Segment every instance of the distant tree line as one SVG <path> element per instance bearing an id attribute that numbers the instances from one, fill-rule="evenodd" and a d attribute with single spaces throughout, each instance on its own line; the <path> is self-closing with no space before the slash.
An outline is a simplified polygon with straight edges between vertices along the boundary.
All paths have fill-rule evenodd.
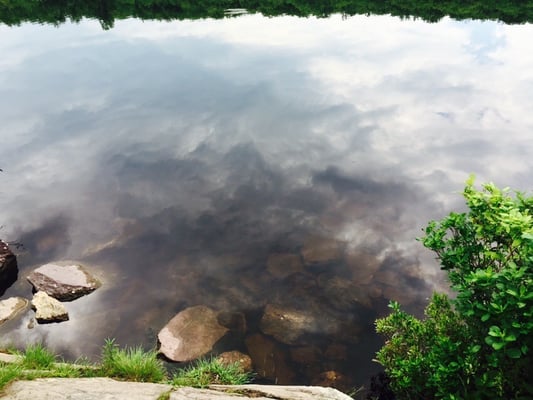
<path id="1" fill-rule="evenodd" d="M 310 16 L 325 17 L 337 13 L 349 16 L 359 14 L 391 15 L 403 18 L 420 18 L 428 22 L 436 22 L 446 16 L 459 20 L 468 19 L 495 20 L 510 24 L 533 22 L 533 2 L 521 0 L 347 0 L 0 0 L 0 21 L 8 25 L 18 25 L 25 22 L 60 24 L 68 20 L 78 22 L 84 18 L 98 19 L 104 29 L 112 28 L 115 20 L 131 17 L 160 20 L 213 18 L 223 18 L 228 16 L 226 9 L 245 9 L 251 13 L 260 13 L 266 16 L 293 15 L 305 17 Z"/>

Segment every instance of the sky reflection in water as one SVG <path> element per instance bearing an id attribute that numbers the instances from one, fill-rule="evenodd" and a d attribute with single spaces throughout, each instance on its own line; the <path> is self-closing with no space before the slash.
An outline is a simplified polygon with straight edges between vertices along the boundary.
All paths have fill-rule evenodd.
<path id="1" fill-rule="evenodd" d="M 420 306 L 433 288 L 444 287 L 432 256 L 414 239 L 428 220 L 463 206 L 459 192 L 469 173 L 476 173 L 478 179 L 530 191 L 532 187 L 533 54 L 530 50 L 531 25 L 507 26 L 492 22 L 457 22 L 445 19 L 436 25 L 387 17 L 333 17 L 325 19 L 269 18 L 253 15 L 235 19 L 163 22 L 119 21 L 111 31 L 102 31 L 97 21 L 85 21 L 79 25 L 0 27 L 0 143 L 2 193 L 0 197 L 1 238 L 23 240 L 27 251 L 19 256 L 20 279 L 3 297 L 30 292 L 24 278 L 35 265 L 59 259 L 84 260 L 104 277 L 104 288 L 69 305 L 71 321 L 27 330 L 28 317 L 4 338 L 34 340 L 44 337 L 50 345 L 77 355 L 97 352 L 105 337 L 116 336 L 120 344 L 147 342 L 179 309 L 204 302 L 225 309 L 256 309 L 286 293 L 298 299 L 297 282 L 274 289 L 252 283 L 271 253 L 297 252 L 309 237 L 329 237 L 344 242 L 355 264 L 381 264 L 384 271 L 396 271 L 397 292 Z M 353 316 L 370 333 L 375 315 Z"/>

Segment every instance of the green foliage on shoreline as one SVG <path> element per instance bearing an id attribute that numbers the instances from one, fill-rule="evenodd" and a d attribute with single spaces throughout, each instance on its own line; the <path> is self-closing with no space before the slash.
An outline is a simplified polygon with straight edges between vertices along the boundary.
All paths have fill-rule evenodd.
<path id="1" fill-rule="evenodd" d="M 143 19 L 170 20 L 180 19 L 223 18 L 227 16 L 226 9 L 245 9 L 251 13 L 261 13 L 267 16 L 292 15 L 305 17 L 310 16 L 324 17 L 337 13 L 345 15 L 391 15 L 403 18 L 414 17 L 430 22 L 436 22 L 447 16 L 459 20 L 469 19 L 496 20 L 511 24 L 533 22 L 533 3 L 521 0 L 405 0 L 401 1 L 391 0 L 370 1 L 366 0 L 336 0 L 320 1 L 298 0 L 282 1 L 274 0 L 135 0 L 0 0 L 0 21 L 8 25 L 16 25 L 26 22 L 61 24 L 68 20 L 78 22 L 84 18 L 98 19 L 105 30 L 113 27 L 114 21 L 131 17 Z"/>
<path id="2" fill-rule="evenodd" d="M 41 344 L 29 345 L 24 352 L 17 352 L 18 360 L 13 363 L 6 363 L 0 362 L 0 391 L 8 384 L 15 380 L 28 380 L 40 378 L 59 377 L 71 378 L 86 377 L 107 377 L 130 381 L 164 383 L 174 386 L 188 386 L 203 387 L 213 384 L 227 384 L 231 385 L 248 383 L 251 379 L 251 375 L 242 371 L 238 364 L 223 365 L 216 360 L 200 360 L 193 366 L 179 371 L 169 378 L 166 370 L 154 350 L 144 351 L 141 347 L 127 348 L 122 349 L 116 344 L 114 339 L 108 339 L 104 344 L 100 363 L 94 364 L 80 361 L 73 363 L 62 362 L 52 353 Z"/>
<path id="3" fill-rule="evenodd" d="M 245 384 L 250 382 L 252 377 L 249 373 L 243 372 L 241 367 L 237 364 L 230 365 L 226 366 L 216 359 L 201 359 L 189 367 L 181 370 L 176 373 L 171 380 L 173 385 L 178 386 L 206 387 L 212 384 L 237 385 Z"/>
<path id="4" fill-rule="evenodd" d="M 452 213 L 442 220 L 429 222 L 421 242 L 435 252 L 443 270 L 447 271 L 452 288 L 458 294 L 452 301 L 445 295 L 435 294 L 426 310 L 426 319 L 420 320 L 402 311 L 398 303 L 391 302 L 392 314 L 376 321 L 377 331 L 385 336 L 387 341 L 377 355 L 377 359 L 384 367 L 391 380 L 391 385 L 399 399 L 496 399 L 525 399 L 533 397 L 533 386 L 529 381 L 529 369 L 533 362 L 533 198 L 520 193 L 512 196 L 507 189 L 501 190 L 492 184 L 486 184 L 481 191 L 474 189 L 472 177 L 467 183 L 463 195 L 469 208 L 469 213 Z"/>
<path id="5" fill-rule="evenodd" d="M 140 347 L 120 349 L 113 338 L 105 341 L 102 353 L 101 368 L 103 373 L 107 376 L 116 377 L 130 381 L 151 382 L 160 382 L 164 380 L 166 373 L 165 369 L 161 361 L 157 358 L 157 354 L 155 350 L 145 351 Z"/>

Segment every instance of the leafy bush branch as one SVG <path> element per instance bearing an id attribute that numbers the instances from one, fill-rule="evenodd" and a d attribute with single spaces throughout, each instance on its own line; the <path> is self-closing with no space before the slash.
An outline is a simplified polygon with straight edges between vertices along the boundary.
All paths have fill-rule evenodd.
<path id="1" fill-rule="evenodd" d="M 476 190 L 472 176 L 467 182 L 463 194 L 469 209 L 467 213 L 451 213 L 440 221 L 431 221 L 425 229 L 425 236 L 420 239 L 424 246 L 435 252 L 443 270 L 447 272 L 452 287 L 457 297 L 451 301 L 446 295 L 435 294 L 426 310 L 426 319 L 420 320 L 401 311 L 399 303 L 391 302 L 391 315 L 376 321 L 377 331 L 385 336 L 387 341 L 377 355 L 377 359 L 385 368 L 397 397 L 401 399 L 524 399 L 533 397 L 533 387 L 528 381 L 528 370 L 533 364 L 531 354 L 533 343 L 533 293 L 532 289 L 533 271 L 533 198 L 521 193 L 511 194 L 508 188 L 502 190 L 491 184 L 484 184 L 481 190 Z"/>

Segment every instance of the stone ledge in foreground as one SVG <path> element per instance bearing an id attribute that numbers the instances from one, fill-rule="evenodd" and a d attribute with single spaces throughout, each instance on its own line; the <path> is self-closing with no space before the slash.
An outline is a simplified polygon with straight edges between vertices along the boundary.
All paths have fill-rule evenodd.
<path id="1" fill-rule="evenodd" d="M 200 389 L 187 387 L 173 388 L 169 385 L 161 384 L 117 381 L 109 378 L 45 378 L 28 381 L 16 381 L 5 388 L 2 398 L 6 400 L 47 400 L 51 399 L 58 400 L 124 400 L 157 400 L 163 398 L 174 400 L 235 400 L 252 398 L 258 400 L 352 400 L 348 396 L 332 388 L 303 386 L 247 385 L 228 386 L 224 385 L 214 385 L 207 389 Z"/>

